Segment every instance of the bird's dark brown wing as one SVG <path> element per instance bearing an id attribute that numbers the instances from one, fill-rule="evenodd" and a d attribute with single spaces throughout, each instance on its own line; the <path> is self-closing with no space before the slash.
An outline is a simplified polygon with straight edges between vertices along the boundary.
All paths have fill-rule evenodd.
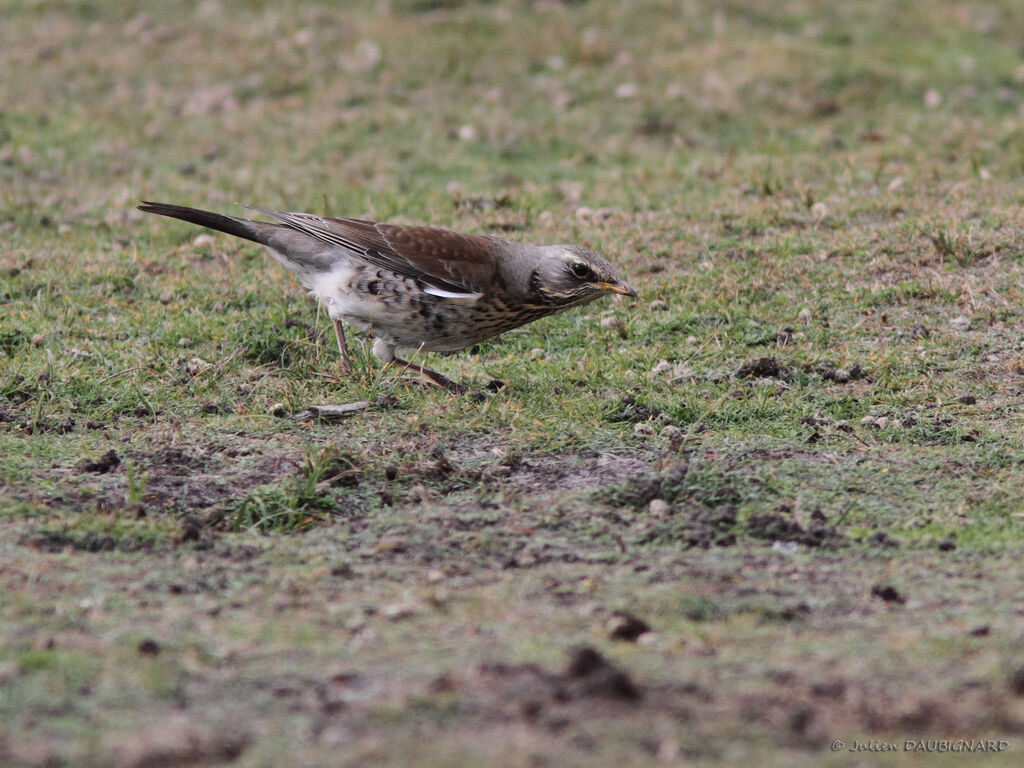
<path id="1" fill-rule="evenodd" d="M 329 244 L 345 248 L 372 264 L 453 294 L 484 293 L 494 289 L 498 274 L 495 241 L 483 236 L 459 233 L 435 227 L 387 225 L 359 219 L 328 218 L 302 213 L 288 213 L 253 207 L 293 228 Z"/>
<path id="2" fill-rule="evenodd" d="M 459 233 L 435 227 L 401 226 L 378 224 L 376 228 L 384 237 L 390 247 L 389 252 L 379 254 L 387 266 L 403 273 L 403 269 L 411 269 L 417 272 L 476 293 L 486 293 L 495 289 L 498 278 L 498 264 L 497 243 L 484 236 Z"/>

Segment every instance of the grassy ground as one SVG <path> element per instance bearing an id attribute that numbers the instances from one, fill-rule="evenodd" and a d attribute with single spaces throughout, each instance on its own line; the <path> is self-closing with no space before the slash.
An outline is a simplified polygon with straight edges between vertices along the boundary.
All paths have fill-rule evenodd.
<path id="1" fill-rule="evenodd" d="M 315 765 L 848 765 L 1018 765 L 1024 745 L 1024 620 L 1020 615 L 1024 466 L 1024 229 L 1024 13 L 1018 3 L 732 2 L 371 2 L 329 6 L 211 0 L 188 4 L 9 2 L 0 15 L 0 448 L 0 763 L 22 766 Z M 575 241 L 605 253 L 641 294 L 541 321 L 463 354 L 425 361 L 474 389 L 456 398 L 382 366 L 356 344 L 357 374 L 341 376 L 327 318 L 259 248 L 134 211 L 140 198 L 234 211 L 238 203 L 441 225 L 544 242 Z M 363 400 L 371 408 L 336 425 L 291 418 L 309 406 Z M 935 753 L 956 739 L 993 739 L 999 752 Z"/>

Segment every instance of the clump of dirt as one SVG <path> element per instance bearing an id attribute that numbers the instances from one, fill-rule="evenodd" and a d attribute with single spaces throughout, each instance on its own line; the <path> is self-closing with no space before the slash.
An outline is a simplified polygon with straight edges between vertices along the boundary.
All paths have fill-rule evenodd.
<path id="1" fill-rule="evenodd" d="M 876 584 L 871 587 L 871 595 L 880 599 L 887 603 L 905 604 L 905 597 L 892 584 Z"/>
<path id="2" fill-rule="evenodd" d="M 753 515 L 741 524 L 736 509 L 744 499 L 741 480 L 728 471 L 700 467 L 696 472 L 688 461 L 682 460 L 660 473 L 635 477 L 604 496 L 613 505 L 630 507 L 641 512 L 647 512 L 655 501 L 668 511 L 646 528 L 635 543 L 681 543 L 691 547 L 732 546 L 741 533 L 758 540 L 792 542 L 807 546 L 835 548 L 844 544 L 846 539 L 831 526 L 819 510 L 812 512 L 810 522 L 805 526 L 793 517 L 791 508 L 784 504 L 776 512 Z"/>
<path id="3" fill-rule="evenodd" d="M 92 553 L 110 552 L 115 550 L 127 552 L 134 551 L 142 551 L 152 549 L 152 542 L 128 536 L 118 537 L 96 532 L 77 532 L 69 530 L 42 530 L 23 539 L 22 543 L 40 550 L 50 552 L 59 552 L 67 549 Z"/>
<path id="4" fill-rule="evenodd" d="M 633 477 L 620 486 L 604 492 L 607 501 L 613 505 L 630 507 L 639 510 L 647 508 L 651 501 L 658 499 L 673 500 L 686 494 L 684 485 L 689 469 L 689 463 L 684 460 L 674 464 L 660 474 L 649 474 Z"/>
<path id="5" fill-rule="evenodd" d="M 608 421 L 615 423 L 636 423 L 652 421 L 661 415 L 660 411 L 637 402 L 636 397 L 631 395 L 620 399 L 614 412 L 607 417 Z"/>
<path id="6" fill-rule="evenodd" d="M 646 621 L 628 613 L 616 611 L 606 623 L 605 627 L 608 633 L 608 637 L 613 640 L 619 640 L 629 642 L 636 642 L 641 635 L 651 631 L 651 627 Z"/>
<path id="7" fill-rule="evenodd" d="M 564 677 L 568 684 L 567 691 L 569 698 L 575 699 L 593 697 L 602 697 L 625 701 L 635 701 L 641 697 L 641 692 L 625 672 L 612 664 L 592 647 L 584 646 L 573 650 Z"/>
<path id="8" fill-rule="evenodd" d="M 109 758 L 109 764 L 123 768 L 153 768 L 159 766 L 226 764 L 235 761 L 249 745 L 252 735 L 231 723 L 212 723 L 184 714 L 177 714 L 159 723 L 139 727 L 126 733 L 113 732 L 103 738 L 102 750 Z"/>
<path id="9" fill-rule="evenodd" d="M 96 460 L 84 460 L 77 465 L 77 469 L 81 472 L 85 472 L 101 474 L 106 474 L 121 463 L 120 457 L 112 448 Z"/>
<path id="10" fill-rule="evenodd" d="M 204 470 L 208 463 L 205 458 L 188 452 L 179 446 L 167 445 L 156 450 L 150 457 L 150 463 L 154 466 L 162 466 L 179 469 L 183 471 L 190 470 Z"/>
<path id="11" fill-rule="evenodd" d="M 549 672 L 534 664 L 510 665 L 502 663 L 487 664 L 480 668 L 481 675 L 489 680 L 492 691 L 500 691 L 502 698 L 518 701 L 520 712 L 533 719 L 546 708 L 584 700 L 601 700 L 625 702 L 635 702 L 642 697 L 641 691 L 626 672 L 613 664 L 591 646 L 581 646 L 571 650 L 565 672 L 560 674 Z"/>
<path id="12" fill-rule="evenodd" d="M 779 514 L 770 513 L 752 515 L 746 522 L 746 529 L 751 537 L 773 541 L 795 541 L 804 534 L 804 530 L 796 521 Z"/>
<path id="13" fill-rule="evenodd" d="M 1012 671 L 1009 677 L 1009 685 L 1010 689 L 1015 695 L 1024 697 L 1024 666 L 1021 666 Z"/>
<path id="14" fill-rule="evenodd" d="M 837 383 L 845 383 L 859 380 L 863 378 L 869 378 L 868 373 L 863 369 L 859 363 L 855 363 L 847 368 L 838 367 L 824 361 L 817 366 L 817 372 L 823 379 Z"/>
<path id="15" fill-rule="evenodd" d="M 138 643 L 137 648 L 138 653 L 143 656 L 150 656 L 154 657 L 160 655 L 161 648 L 158 642 L 152 638 L 144 638 Z"/>
<path id="16" fill-rule="evenodd" d="M 681 509 L 678 504 L 674 512 L 664 520 L 647 528 L 635 542 L 639 544 L 656 543 L 665 543 L 683 544 L 688 547 L 708 549 L 713 546 L 733 546 L 737 539 L 737 517 L 735 507 L 730 504 L 714 507 L 698 504 L 692 504 Z"/>
<path id="17" fill-rule="evenodd" d="M 838 533 L 833 526 L 826 525 L 820 511 L 812 514 L 812 521 L 806 528 L 792 517 L 792 510 L 786 505 L 775 512 L 753 515 L 745 522 L 746 533 L 753 538 L 771 541 L 792 542 L 810 547 L 824 547 L 835 548 L 845 543 L 845 537 Z"/>
<path id="18" fill-rule="evenodd" d="M 791 379 L 791 373 L 788 367 L 779 363 L 775 357 L 769 356 L 750 361 L 742 365 L 735 373 L 736 379 L 761 378 L 772 378 L 786 380 Z"/>

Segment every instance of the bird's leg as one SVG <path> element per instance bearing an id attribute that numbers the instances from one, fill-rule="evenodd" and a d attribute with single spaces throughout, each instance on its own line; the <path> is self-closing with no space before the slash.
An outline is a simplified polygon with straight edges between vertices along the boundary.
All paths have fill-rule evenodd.
<path id="1" fill-rule="evenodd" d="M 424 367 L 402 359 L 395 356 L 395 345 L 377 337 L 374 342 L 372 350 L 376 357 L 386 364 L 395 363 L 402 366 L 404 370 L 413 370 L 436 385 L 441 387 L 453 394 L 461 394 L 467 391 L 465 387 L 451 380 L 439 373 Z"/>
<path id="2" fill-rule="evenodd" d="M 394 356 L 393 362 L 401 366 L 405 369 L 414 371 L 425 377 L 433 383 L 445 389 L 452 394 L 462 394 L 466 392 L 466 387 L 451 380 L 440 373 Z"/>
<path id="3" fill-rule="evenodd" d="M 344 372 L 351 373 L 353 369 L 350 361 L 348 349 L 342 325 L 340 320 L 336 319 L 334 325 L 339 351 L 341 355 L 341 367 Z"/>

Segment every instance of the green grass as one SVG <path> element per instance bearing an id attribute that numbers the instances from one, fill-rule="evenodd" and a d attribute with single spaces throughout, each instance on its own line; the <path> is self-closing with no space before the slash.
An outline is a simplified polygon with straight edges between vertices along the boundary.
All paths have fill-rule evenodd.
<path id="1" fill-rule="evenodd" d="M 99 765 L 153 762 L 271 764 L 661 764 L 679 756 L 697 764 L 844 765 L 830 741 L 1024 734 L 1016 678 L 1024 653 L 1013 615 L 1024 537 L 1022 363 L 1024 15 L 1016 3 L 736 2 L 354 2 L 339 8 L 290 2 L 141 5 L 112 1 L 8 3 L 0 41 L 0 97 L 0 536 L 7 601 L 0 610 L 0 762 L 18 765 Z M 237 212 L 236 203 L 429 224 L 543 242 L 577 242 L 606 254 L 641 295 L 548 318 L 457 355 L 416 357 L 473 389 L 455 398 L 379 363 L 353 333 L 354 374 L 341 374 L 328 318 L 260 248 L 135 211 L 142 198 Z M 553 696 L 572 646 L 595 645 L 645 691 L 641 705 Z M 603 623 L 613 610 L 637 612 L 656 632 L 636 645 L 610 641 Z M 294 420 L 307 406 L 366 400 L 370 408 L 337 424 Z M 173 715 L 186 719 L 178 741 L 199 746 L 168 758 L 149 728 Z M 871 594 L 888 583 L 907 599 L 894 605 Z M 158 658 L 136 653 L 143 637 L 159 641 Z M 911 755 L 871 755 L 882 764 L 911 764 Z"/>

